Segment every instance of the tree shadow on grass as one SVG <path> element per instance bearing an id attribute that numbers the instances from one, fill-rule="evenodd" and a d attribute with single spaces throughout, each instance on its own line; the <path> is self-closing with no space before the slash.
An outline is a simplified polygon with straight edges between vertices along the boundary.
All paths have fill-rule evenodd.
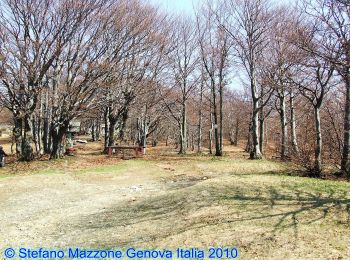
<path id="1" fill-rule="evenodd" d="M 226 200 L 239 201 L 239 206 L 244 205 L 246 212 L 248 216 L 240 218 L 227 220 L 227 222 L 257 221 L 258 220 L 271 221 L 275 219 L 271 233 L 273 237 L 278 233 L 293 228 L 294 236 L 292 243 L 298 241 L 298 229 L 300 225 L 310 225 L 317 222 L 327 221 L 328 216 L 328 221 L 335 221 L 330 215 L 336 216 L 340 217 L 336 224 L 341 224 L 349 228 L 350 226 L 350 199 L 347 192 L 337 193 L 333 190 L 324 194 L 318 193 L 318 194 L 309 192 L 291 189 L 283 192 L 274 188 L 270 188 L 266 196 L 247 195 L 238 193 L 231 197 L 226 196 Z M 265 205 L 264 209 L 257 213 L 253 209 L 260 205 Z M 282 212 L 273 212 L 273 208 Z"/>
<path id="2" fill-rule="evenodd" d="M 290 242 L 295 244 L 298 239 L 298 231 L 301 225 L 310 225 L 317 222 L 335 222 L 334 217 L 338 216 L 337 225 L 344 225 L 345 229 L 350 229 L 350 197 L 348 192 L 330 189 L 321 193 L 314 191 L 305 191 L 292 184 L 277 188 L 272 186 L 264 187 L 242 187 L 232 184 L 226 184 L 222 185 L 217 184 L 208 186 L 197 185 L 156 196 L 148 197 L 136 202 L 127 201 L 109 208 L 102 212 L 71 220 L 69 224 L 74 229 L 93 234 L 98 231 L 106 237 L 105 241 L 100 241 L 92 246 L 112 247 L 117 244 L 123 247 L 147 243 L 156 243 L 160 240 L 192 230 L 196 231 L 205 228 L 212 228 L 213 232 L 221 225 L 235 223 L 247 226 L 247 229 L 261 226 L 268 229 L 270 235 L 268 239 L 274 238 L 276 234 L 292 231 L 294 235 Z M 215 212 L 212 206 L 229 208 L 225 211 Z M 113 236 L 114 233 L 123 235 L 118 237 Z M 199 215 L 194 214 L 199 211 Z M 197 237 L 193 237 L 194 242 Z"/>

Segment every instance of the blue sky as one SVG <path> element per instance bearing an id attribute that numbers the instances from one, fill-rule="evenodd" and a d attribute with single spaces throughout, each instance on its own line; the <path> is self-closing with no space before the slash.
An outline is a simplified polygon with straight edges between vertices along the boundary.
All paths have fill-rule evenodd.
<path id="1" fill-rule="evenodd" d="M 198 3 L 202 0 L 150 0 L 150 2 L 160 6 L 166 10 L 167 11 L 169 11 L 180 14 L 181 13 L 185 12 L 187 14 L 193 14 L 193 5 L 198 5 Z"/>
<path id="2" fill-rule="evenodd" d="M 193 6 L 198 6 L 204 0 L 149 0 L 150 3 L 157 5 L 164 9 L 165 11 L 177 14 L 194 15 L 194 11 Z M 233 76 L 230 86 L 236 89 L 241 89 L 242 87 L 242 80 L 244 81 L 245 77 L 245 73 L 241 71 L 235 76 Z M 293 3 L 296 1 L 294 0 L 271 0 L 272 2 L 279 3 Z M 253 1 L 255 0 L 250 0 Z"/>
<path id="3" fill-rule="evenodd" d="M 193 6 L 197 6 L 201 1 L 202 0 L 148 0 L 153 4 L 161 6 L 164 10 L 174 12 L 172 13 L 178 14 L 185 13 L 189 15 L 193 14 L 194 13 Z M 286 2 L 292 3 L 296 1 L 293 0 L 271 0 L 277 3 Z"/>

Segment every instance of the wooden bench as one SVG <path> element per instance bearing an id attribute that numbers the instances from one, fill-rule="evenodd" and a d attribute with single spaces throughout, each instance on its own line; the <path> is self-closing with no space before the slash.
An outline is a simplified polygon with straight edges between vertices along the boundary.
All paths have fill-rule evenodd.
<path id="1" fill-rule="evenodd" d="M 66 149 L 66 154 L 69 156 L 73 156 L 77 155 L 77 149 L 72 147 Z"/>
<path id="2" fill-rule="evenodd" d="M 113 150 L 115 150 L 117 152 L 123 150 L 133 150 L 135 153 L 135 157 L 139 157 L 140 154 L 143 155 L 143 147 L 137 146 L 111 146 L 107 147 L 107 152 L 109 157 L 111 157 L 113 154 Z M 124 157 L 124 154 L 123 155 Z"/>

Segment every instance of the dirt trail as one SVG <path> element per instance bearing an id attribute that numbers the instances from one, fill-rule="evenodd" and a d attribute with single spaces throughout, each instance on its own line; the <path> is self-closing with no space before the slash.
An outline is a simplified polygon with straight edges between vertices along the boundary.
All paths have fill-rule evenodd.
<path id="1" fill-rule="evenodd" d="M 290 176 L 284 165 L 276 162 L 263 160 L 259 162 L 248 160 L 243 150 L 234 148 L 227 151 L 228 156 L 220 158 L 190 154 L 183 156 L 177 155 L 175 151 L 166 153 L 161 149 L 153 149 L 144 159 L 128 160 L 112 159 L 102 155 L 80 155 L 75 158 L 67 158 L 63 160 L 13 164 L 8 168 L 0 170 L 0 256 L 4 248 L 13 247 L 64 249 L 72 247 L 103 249 L 123 249 L 134 247 L 139 249 L 188 247 L 207 248 L 214 246 L 234 246 L 240 250 L 243 259 L 350 259 L 349 213 L 350 197 L 348 183 L 319 180 Z"/>
<path id="2" fill-rule="evenodd" d="M 0 220 L 0 248 L 18 245 L 47 247 L 60 246 L 69 246 L 73 245 L 82 238 L 84 234 L 77 233 L 77 230 L 67 228 L 73 220 L 80 219 L 93 214 L 101 214 L 109 208 L 118 204 L 133 204 L 140 198 L 144 198 L 160 192 L 164 189 L 164 184 L 160 180 L 159 176 L 152 176 L 145 174 L 137 174 L 137 171 L 130 170 L 117 174 L 102 173 L 76 174 L 61 174 L 39 175 L 19 176 L 0 179 L 0 206 L 2 210 Z"/>

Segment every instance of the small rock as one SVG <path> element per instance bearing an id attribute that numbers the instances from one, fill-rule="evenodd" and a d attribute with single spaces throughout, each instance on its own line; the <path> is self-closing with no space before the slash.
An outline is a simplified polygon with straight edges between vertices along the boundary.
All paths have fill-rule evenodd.
<path id="1" fill-rule="evenodd" d="M 208 191 L 204 190 L 201 192 L 202 196 L 209 196 L 210 194 Z"/>
<path id="2" fill-rule="evenodd" d="M 136 190 L 134 191 L 138 191 L 137 192 L 142 190 L 143 189 L 137 186 L 132 186 L 131 189 Z"/>

